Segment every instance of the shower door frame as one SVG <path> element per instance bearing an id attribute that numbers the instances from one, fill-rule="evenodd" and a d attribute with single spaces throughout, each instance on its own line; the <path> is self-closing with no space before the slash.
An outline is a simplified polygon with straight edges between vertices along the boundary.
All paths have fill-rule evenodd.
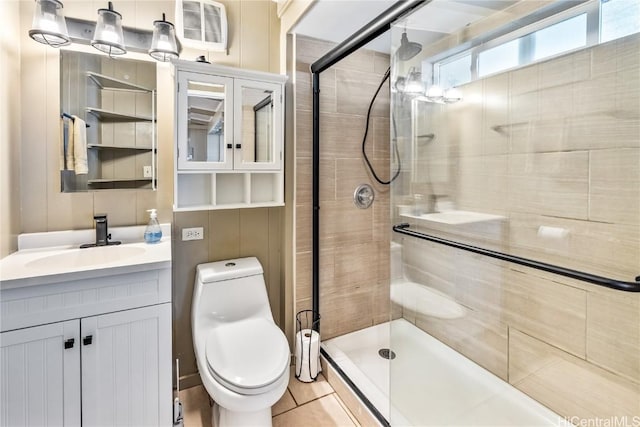
<path id="1" fill-rule="evenodd" d="M 313 97 L 312 104 L 312 206 L 312 307 L 314 315 L 314 329 L 319 332 L 320 326 L 319 257 L 320 252 L 319 243 L 320 177 L 320 74 L 327 69 L 379 36 L 391 29 L 392 23 L 418 8 L 431 2 L 433 0 L 410 0 L 408 1 L 399 1 L 372 20 L 323 56 L 311 64 Z M 322 348 L 321 353 L 330 364 L 380 423 L 386 427 L 390 426 L 389 422 L 368 399 L 339 366 Z"/>

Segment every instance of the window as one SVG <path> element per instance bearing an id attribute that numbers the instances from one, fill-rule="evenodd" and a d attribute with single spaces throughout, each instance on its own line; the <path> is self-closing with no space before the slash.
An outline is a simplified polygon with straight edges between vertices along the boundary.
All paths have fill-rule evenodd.
<path id="1" fill-rule="evenodd" d="M 467 83 L 471 81 L 471 72 L 472 58 L 470 53 L 463 56 L 440 64 L 439 73 L 439 85 L 444 89 L 450 88 L 456 86 Z"/>
<path id="2" fill-rule="evenodd" d="M 600 19 L 600 25 L 601 31 L 600 40 L 602 43 L 632 34 L 640 31 L 640 0 L 601 0 Z"/>
<path id="3" fill-rule="evenodd" d="M 509 33 L 504 33 L 491 40 L 478 40 L 476 46 L 464 51 L 452 52 L 451 56 L 438 56 L 433 65 L 433 81 L 444 88 L 458 86 L 486 76 L 531 63 L 640 32 L 640 0 L 592 0 Z"/>
<path id="4" fill-rule="evenodd" d="M 533 60 L 538 60 L 586 46 L 587 42 L 587 14 L 584 13 L 577 16 L 537 31 L 532 34 L 533 38 Z"/>
<path id="5" fill-rule="evenodd" d="M 520 39 L 516 39 L 511 41 L 486 50 L 480 53 L 478 59 L 478 76 L 481 77 L 511 68 L 516 67 L 519 63 L 519 51 Z"/>

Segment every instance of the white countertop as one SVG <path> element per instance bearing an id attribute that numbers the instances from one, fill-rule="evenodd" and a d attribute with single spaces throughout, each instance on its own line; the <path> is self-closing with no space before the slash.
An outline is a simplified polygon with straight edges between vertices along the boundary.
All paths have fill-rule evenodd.
<path id="1" fill-rule="evenodd" d="M 146 244 L 142 238 L 146 226 L 122 227 L 109 228 L 113 241 L 122 241 L 120 245 L 98 247 L 79 249 L 79 244 L 95 242 L 95 230 L 79 230 L 24 234 L 19 236 L 19 250 L 0 260 L 0 290 L 59 282 L 67 280 L 75 280 L 163 268 L 171 268 L 171 224 L 162 224 L 163 238 L 158 244 Z"/>

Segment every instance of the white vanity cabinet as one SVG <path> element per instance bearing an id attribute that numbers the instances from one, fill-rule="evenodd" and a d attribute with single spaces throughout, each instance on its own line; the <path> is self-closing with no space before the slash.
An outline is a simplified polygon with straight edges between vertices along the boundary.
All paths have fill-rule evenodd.
<path id="1" fill-rule="evenodd" d="M 174 66 L 176 89 L 176 134 L 174 211 L 274 206 L 283 206 L 284 200 L 283 144 L 284 120 L 283 104 L 285 76 L 188 61 L 175 61 Z"/>
<path id="2" fill-rule="evenodd" d="M 42 426 L 46 425 L 67 426 L 80 425 L 80 365 L 79 324 L 78 320 L 72 320 L 0 333 L 0 357 L 2 361 L 0 375 L 0 425 L 5 426 Z"/>
<path id="3" fill-rule="evenodd" d="M 171 424 L 172 415 L 171 410 L 171 304 L 161 304 L 81 319 L 82 409 L 82 426 L 110 425 L 151 426 Z"/>
<path id="4" fill-rule="evenodd" d="M 172 424 L 171 268 L 169 262 L 90 270 L 2 282 L 0 290 L 0 367 L 0 426 L 33 426 L 52 425 L 75 426 L 155 426 Z"/>

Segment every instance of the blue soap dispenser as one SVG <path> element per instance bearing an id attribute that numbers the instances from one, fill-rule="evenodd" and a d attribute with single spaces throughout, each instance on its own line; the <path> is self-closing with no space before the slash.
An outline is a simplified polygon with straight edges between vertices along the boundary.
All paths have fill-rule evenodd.
<path id="1" fill-rule="evenodd" d="M 150 244 L 157 243 L 161 240 L 162 236 L 162 231 L 160 226 L 157 220 L 157 209 L 151 209 L 146 211 L 150 213 L 150 219 L 144 233 L 144 239 L 146 243 Z"/>

